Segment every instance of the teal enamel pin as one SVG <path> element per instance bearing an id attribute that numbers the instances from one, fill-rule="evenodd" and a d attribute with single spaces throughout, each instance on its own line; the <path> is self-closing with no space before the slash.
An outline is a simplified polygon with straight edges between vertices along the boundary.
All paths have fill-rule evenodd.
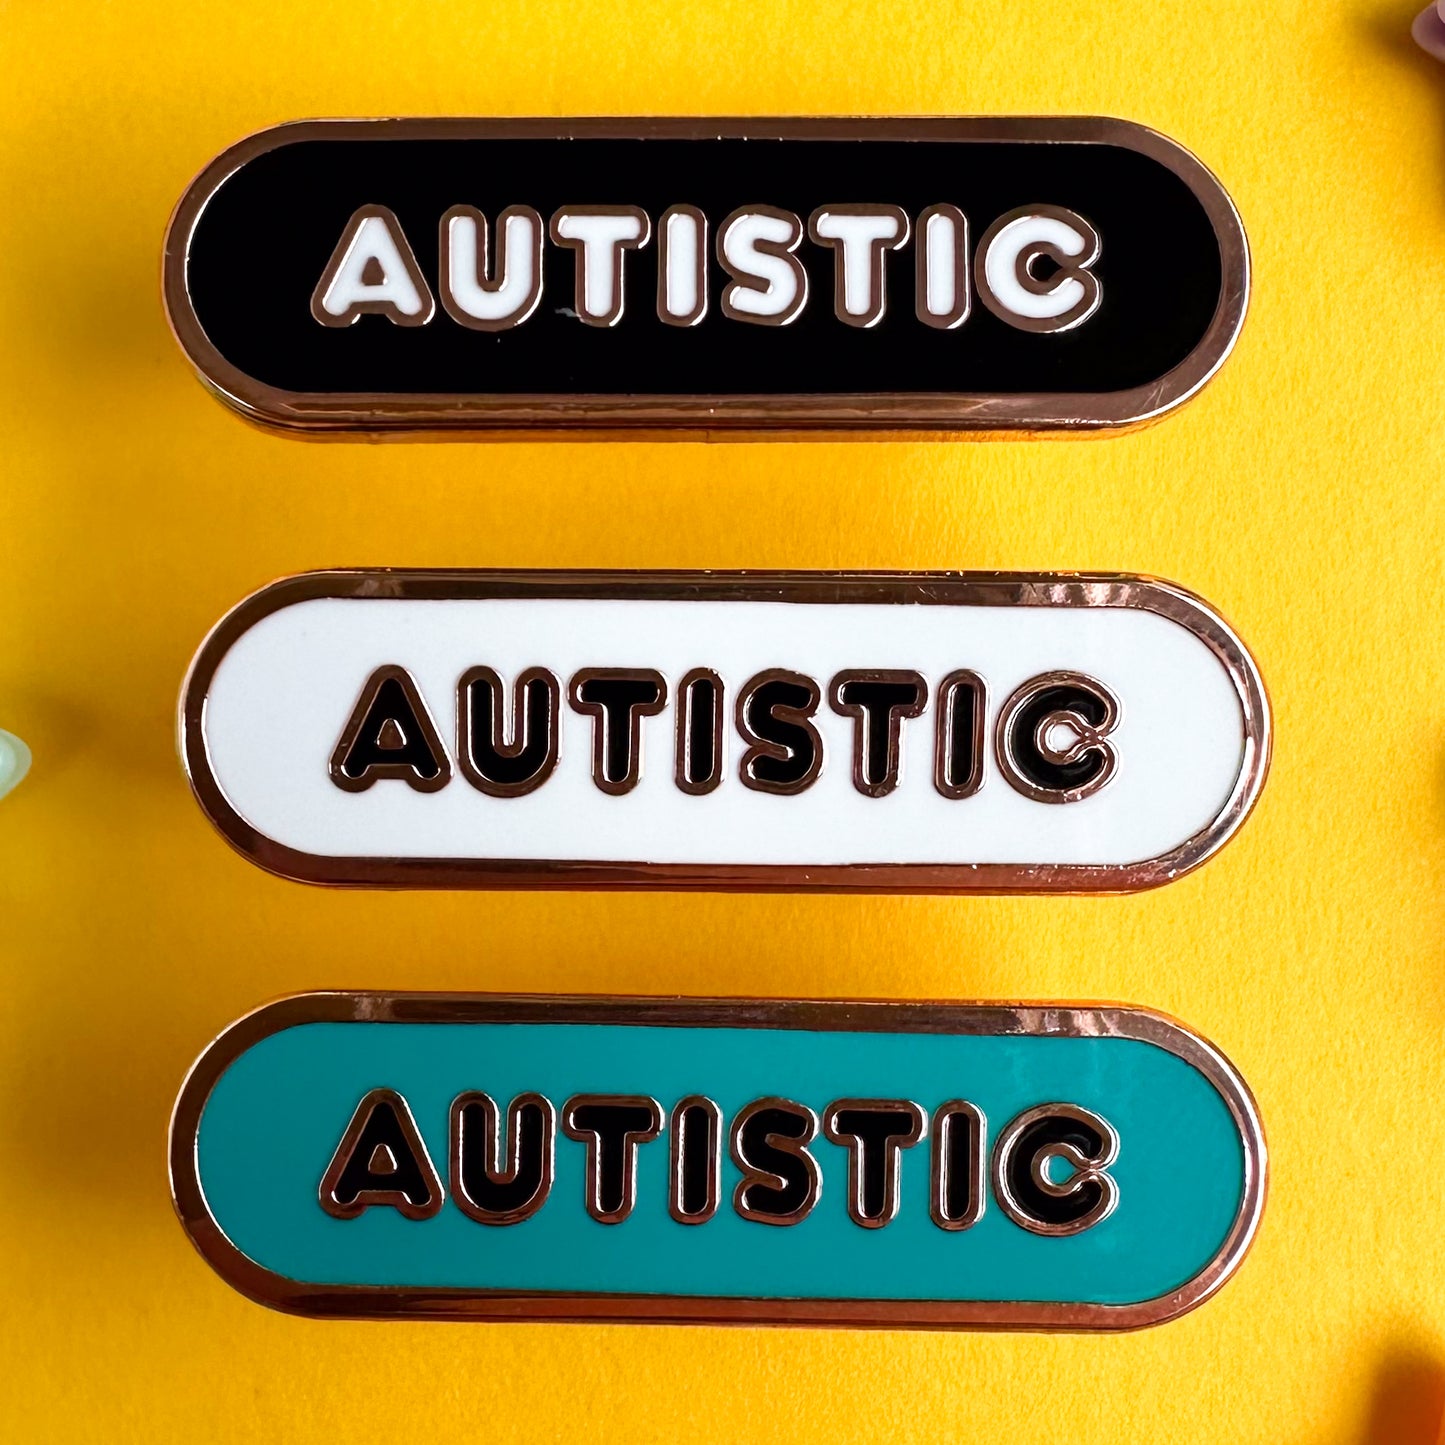
<path id="1" fill-rule="evenodd" d="M 184 1084 L 171 1125 L 170 1164 L 175 1207 L 196 1248 L 229 1283 L 255 1300 L 303 1316 L 611 1320 L 1114 1331 L 1159 1323 L 1199 1305 L 1230 1276 L 1251 1244 L 1264 1202 L 1267 1152 L 1249 1089 L 1216 1048 L 1153 1011 L 1111 1006 L 318 993 L 283 999 L 239 1020 L 203 1053 Z"/>

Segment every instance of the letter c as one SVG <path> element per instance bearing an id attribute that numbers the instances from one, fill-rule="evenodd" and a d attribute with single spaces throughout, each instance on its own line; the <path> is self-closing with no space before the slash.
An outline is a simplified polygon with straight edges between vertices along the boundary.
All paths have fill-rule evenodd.
<path id="1" fill-rule="evenodd" d="M 1100 256 L 1101 239 L 1090 223 L 1073 211 L 1048 205 L 1035 205 L 1014 210 L 999 218 L 983 236 L 976 254 L 976 285 L 981 298 L 992 313 L 1016 329 L 1039 333 L 1054 333 L 1073 329 L 1093 315 L 1102 300 L 1102 286 L 1090 268 Z M 1035 269 L 1043 261 L 1054 269 L 1041 276 Z"/>

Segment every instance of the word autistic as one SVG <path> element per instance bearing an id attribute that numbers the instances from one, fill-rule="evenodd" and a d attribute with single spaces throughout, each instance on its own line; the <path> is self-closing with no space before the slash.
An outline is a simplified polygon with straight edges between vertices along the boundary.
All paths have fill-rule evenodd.
<path id="1" fill-rule="evenodd" d="M 1006 699 L 994 726 L 994 757 L 1009 786 L 1037 802 L 1070 803 L 1092 795 L 1107 785 L 1117 770 L 1117 751 L 1111 738 L 1122 712 L 1111 689 L 1082 673 L 1058 671 L 1033 676 Z M 456 743 L 458 768 L 471 785 L 493 798 L 518 798 L 543 786 L 557 767 L 561 726 L 561 686 L 547 668 L 529 667 L 513 683 L 509 727 L 505 683 L 494 669 L 478 665 L 462 675 L 456 689 Z M 403 667 L 387 664 L 369 676 L 330 757 L 331 782 L 347 792 L 361 793 L 383 780 L 401 781 L 423 794 L 438 791 L 452 780 L 452 762 L 415 681 Z M 754 675 L 738 690 L 733 711 L 735 728 L 744 745 L 738 777 L 750 791 L 789 796 L 809 789 L 825 768 L 825 743 L 814 719 L 824 695 L 817 680 L 805 674 L 775 667 Z M 591 772 L 596 787 L 610 796 L 628 794 L 642 777 L 644 723 L 669 705 L 669 681 L 656 669 L 598 668 L 575 672 L 566 691 L 571 709 L 592 719 Z M 853 720 L 852 783 L 865 797 L 885 798 L 901 783 L 904 723 L 923 714 L 930 700 L 929 683 L 917 671 L 855 669 L 836 673 L 826 689 L 832 711 Z M 988 684 L 976 671 L 956 670 L 934 688 L 933 785 L 951 801 L 972 797 L 984 784 Z M 694 668 L 680 679 L 675 692 L 674 783 L 684 794 L 705 795 L 722 784 L 725 767 L 725 682 L 713 669 Z"/>
<path id="2" fill-rule="evenodd" d="M 715 256 L 727 277 L 719 307 L 728 320 L 772 327 L 791 325 L 808 305 L 811 278 L 797 251 L 806 236 L 816 247 L 833 251 L 832 304 L 837 319 L 852 328 L 874 328 L 888 311 L 887 256 L 914 241 L 913 312 L 923 325 L 947 331 L 961 326 L 970 316 L 972 289 L 997 318 L 1024 332 L 1053 333 L 1071 330 L 1095 314 L 1103 295 L 1094 267 L 1102 245 L 1095 227 L 1074 211 L 1051 205 L 1024 206 L 996 219 L 973 250 L 968 219 L 958 207 L 943 203 L 928 207 L 914 221 L 896 204 L 841 204 L 816 208 L 808 218 L 766 204 L 737 208 L 717 226 Z M 544 238 L 573 255 L 575 315 L 588 326 L 612 328 L 624 317 L 628 253 L 647 246 L 654 236 L 651 218 L 637 206 L 563 205 L 546 224 L 533 208 L 518 204 L 501 211 L 493 234 L 482 212 L 461 204 L 448 210 L 440 220 L 438 284 L 442 309 L 463 328 L 498 333 L 520 325 L 533 315 L 543 298 Z M 434 318 L 438 305 L 397 216 L 384 205 L 366 205 L 351 215 L 312 295 L 311 314 L 323 326 L 345 328 L 373 313 L 404 327 L 425 326 Z M 657 221 L 656 317 L 667 326 L 692 327 L 704 320 L 709 306 L 709 220 L 695 205 L 674 205 Z"/>
<path id="3" fill-rule="evenodd" d="M 591 1218 L 604 1225 L 622 1224 L 636 1207 L 638 1151 L 669 1130 L 668 1206 L 672 1220 L 681 1225 L 705 1225 L 721 1207 L 723 1140 L 740 1175 L 732 1191 L 732 1209 L 748 1222 L 779 1226 L 799 1225 L 819 1205 L 824 1174 L 812 1147 L 819 1134 L 847 1153 L 846 1209 L 851 1222 L 867 1230 L 885 1227 L 901 1209 L 901 1155 L 932 1134 L 929 1215 L 943 1231 L 967 1231 L 983 1217 L 988 1163 L 986 1119 L 976 1105 L 958 1098 L 944 1102 L 930 1115 L 910 1100 L 861 1098 L 836 1099 L 820 1116 L 808 1105 L 775 1096 L 760 1097 L 739 1110 L 727 1131 L 718 1104 L 701 1094 L 677 1101 L 667 1120 L 657 1100 L 641 1095 L 582 1094 L 567 1099 L 560 1112 L 561 1132 L 586 1150 L 584 1205 Z M 1101 1116 L 1069 1103 L 1048 1103 L 1024 1110 L 1001 1131 L 992 1151 L 991 1190 L 1006 1218 L 1031 1233 L 1049 1236 L 1075 1235 L 1108 1217 L 1118 1202 L 1118 1185 L 1108 1170 L 1118 1156 L 1119 1136 Z M 554 1181 L 558 1112 L 543 1094 L 523 1093 L 504 1111 L 484 1092 L 466 1092 L 453 1099 L 449 1117 L 449 1187 L 456 1207 L 476 1223 L 505 1228 L 535 1215 L 547 1201 Z M 433 1218 L 444 1206 L 444 1188 L 403 1095 L 378 1087 L 360 1101 L 321 1179 L 320 1207 L 337 1219 L 355 1219 L 371 1207 L 390 1207 L 412 1221 Z"/>

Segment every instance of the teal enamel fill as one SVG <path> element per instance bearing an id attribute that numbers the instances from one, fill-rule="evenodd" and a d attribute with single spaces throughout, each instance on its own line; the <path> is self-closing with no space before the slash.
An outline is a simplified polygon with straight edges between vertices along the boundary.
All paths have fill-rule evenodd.
<path id="1" fill-rule="evenodd" d="M 1158 1045 L 1114 1037 L 1000 1036 L 577 1024 L 327 1022 L 298 1025 L 266 1037 L 237 1058 L 218 1080 L 201 1116 L 197 1146 L 198 1179 L 215 1220 L 237 1249 L 273 1273 L 308 1284 L 776 1298 L 1071 1302 L 1119 1305 L 1148 1301 L 1183 1286 L 1219 1253 L 1240 1208 L 1245 1182 L 1244 1144 L 1226 1102 L 1202 1073 Z M 812 1148 L 824 1175 L 820 1202 L 806 1221 L 786 1229 L 745 1222 L 730 1207 L 738 1170 L 724 1158 L 722 1207 L 705 1226 L 680 1226 L 667 1212 L 668 1136 L 640 1148 L 635 1212 L 619 1226 L 599 1225 L 584 1212 L 585 1148 L 557 1131 L 555 1184 L 543 1209 L 522 1224 L 499 1228 L 477 1225 L 450 1202 L 431 1220 L 413 1221 L 377 1206 L 353 1220 L 334 1219 L 318 1205 L 318 1183 L 361 1097 L 379 1086 L 404 1095 L 445 1184 L 449 1103 L 461 1091 L 483 1090 L 503 1104 L 520 1092 L 539 1091 L 558 1105 L 583 1092 L 649 1094 L 664 1107 L 697 1092 L 717 1100 L 727 1121 L 750 1100 L 770 1094 L 798 1100 L 819 1112 L 841 1097 L 909 1098 L 931 1112 L 946 1099 L 966 1098 L 985 1111 L 991 1145 L 1004 1125 L 1023 1110 L 1048 1101 L 1074 1103 L 1104 1116 L 1119 1134 L 1118 1206 L 1109 1218 L 1073 1237 L 1041 1238 L 1010 1222 L 989 1192 L 984 1218 L 967 1232 L 941 1231 L 929 1216 L 929 1140 L 903 1153 L 900 1214 L 883 1229 L 862 1230 L 846 1214 L 847 1151 L 819 1137 Z"/>

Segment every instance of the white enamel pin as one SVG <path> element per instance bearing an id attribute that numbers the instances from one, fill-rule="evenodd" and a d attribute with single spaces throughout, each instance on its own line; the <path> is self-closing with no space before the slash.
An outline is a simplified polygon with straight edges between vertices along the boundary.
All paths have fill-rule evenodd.
<path id="1" fill-rule="evenodd" d="M 180 749 L 197 799 L 224 836 L 253 862 L 292 879 L 339 885 L 397 887 L 588 887 L 905 892 L 1125 892 L 1164 884 L 1203 863 L 1240 827 L 1263 787 L 1271 747 L 1268 703 L 1255 663 L 1227 623 L 1196 597 L 1168 583 L 1116 574 L 423 572 L 377 570 L 303 574 L 249 597 L 216 627 L 195 658 L 180 705 Z"/>

